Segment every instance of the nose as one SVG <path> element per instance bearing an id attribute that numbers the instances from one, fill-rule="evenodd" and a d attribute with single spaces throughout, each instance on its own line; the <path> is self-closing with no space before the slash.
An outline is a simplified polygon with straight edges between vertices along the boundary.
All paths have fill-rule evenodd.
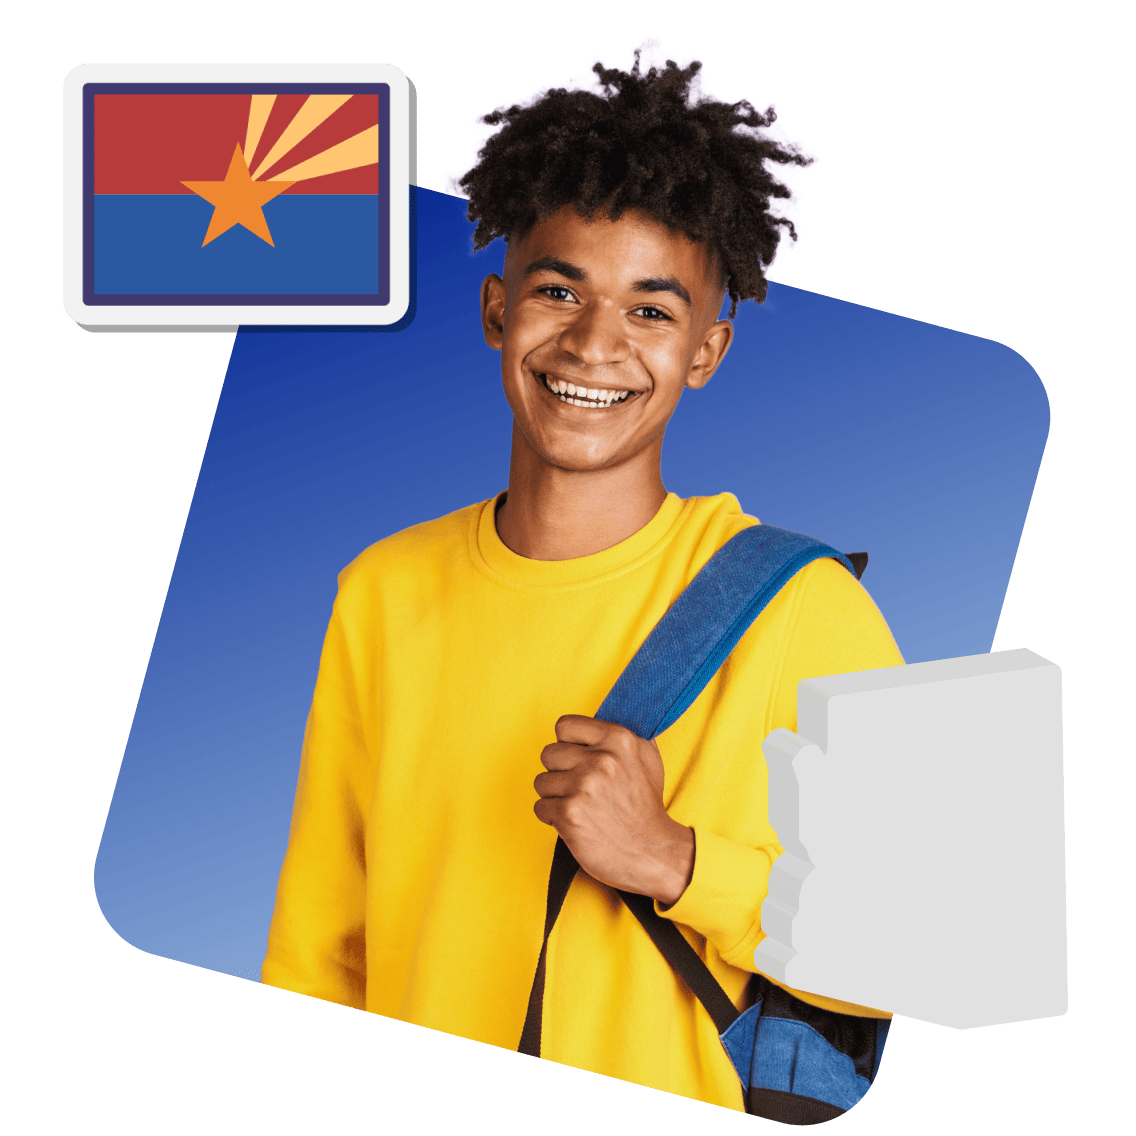
<path id="1" fill-rule="evenodd" d="M 562 330 L 558 338 L 558 345 L 585 365 L 596 366 L 623 362 L 629 357 L 630 345 L 625 332 L 623 317 L 617 305 L 611 303 L 594 301 L 582 306 L 567 327 Z"/>

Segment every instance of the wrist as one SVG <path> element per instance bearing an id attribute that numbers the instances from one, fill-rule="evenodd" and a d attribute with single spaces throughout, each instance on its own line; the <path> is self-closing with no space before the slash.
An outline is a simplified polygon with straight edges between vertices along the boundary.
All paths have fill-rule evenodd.
<path id="1" fill-rule="evenodd" d="M 693 829 L 670 820 L 670 834 L 659 850 L 657 876 L 653 887 L 646 893 L 663 907 L 669 907 L 678 902 L 692 879 L 695 856 L 695 838 Z"/>

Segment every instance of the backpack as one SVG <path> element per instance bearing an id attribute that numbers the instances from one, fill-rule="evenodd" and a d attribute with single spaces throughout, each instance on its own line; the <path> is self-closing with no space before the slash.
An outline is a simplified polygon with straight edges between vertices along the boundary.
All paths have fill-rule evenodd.
<path id="1" fill-rule="evenodd" d="M 832 1119 L 853 1106 L 868 1091 L 878 1069 L 890 1021 L 836 1013 L 807 1004 L 757 973 L 748 988 L 749 1008 L 741 1013 L 673 922 L 656 914 L 651 897 L 616 891 L 664 957 L 710 1015 L 739 1078 L 748 1113 L 791 1124 L 810 1124 Z M 663 616 L 626 667 L 596 713 L 597 719 L 623 726 L 642 738 L 653 738 L 674 723 L 701 692 L 754 620 L 795 573 L 815 559 L 832 556 L 859 579 L 867 563 L 867 553 L 842 554 L 813 538 L 761 523 L 742 530 L 717 551 Z M 539 1057 L 547 942 L 579 865 L 561 838 L 557 838 L 550 875 L 543 940 L 518 1051 Z"/>

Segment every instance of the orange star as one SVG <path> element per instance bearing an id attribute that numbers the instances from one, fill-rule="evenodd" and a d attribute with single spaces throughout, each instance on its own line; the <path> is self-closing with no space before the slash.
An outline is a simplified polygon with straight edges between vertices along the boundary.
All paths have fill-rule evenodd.
<path id="1" fill-rule="evenodd" d="M 213 205 L 214 211 L 202 247 L 234 226 L 239 224 L 274 247 L 274 243 L 262 210 L 263 205 L 295 183 L 291 181 L 256 182 L 252 179 L 239 142 L 235 149 L 224 181 L 181 181 L 184 185 Z"/>

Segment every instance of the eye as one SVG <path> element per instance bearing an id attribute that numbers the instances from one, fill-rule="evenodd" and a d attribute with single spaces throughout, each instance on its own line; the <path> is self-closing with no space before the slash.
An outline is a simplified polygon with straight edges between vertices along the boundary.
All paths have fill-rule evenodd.
<path id="1" fill-rule="evenodd" d="M 564 302 L 575 301 L 576 297 L 568 287 L 558 284 L 549 284 L 537 288 L 538 292 L 548 296 L 552 300 Z"/>
<path id="2" fill-rule="evenodd" d="M 543 284 L 535 291 L 547 296 L 551 300 L 559 300 L 561 303 L 576 299 L 571 289 L 562 284 Z M 641 314 L 650 324 L 673 323 L 673 319 L 660 308 L 651 307 L 648 303 L 645 307 L 633 309 Z"/>

